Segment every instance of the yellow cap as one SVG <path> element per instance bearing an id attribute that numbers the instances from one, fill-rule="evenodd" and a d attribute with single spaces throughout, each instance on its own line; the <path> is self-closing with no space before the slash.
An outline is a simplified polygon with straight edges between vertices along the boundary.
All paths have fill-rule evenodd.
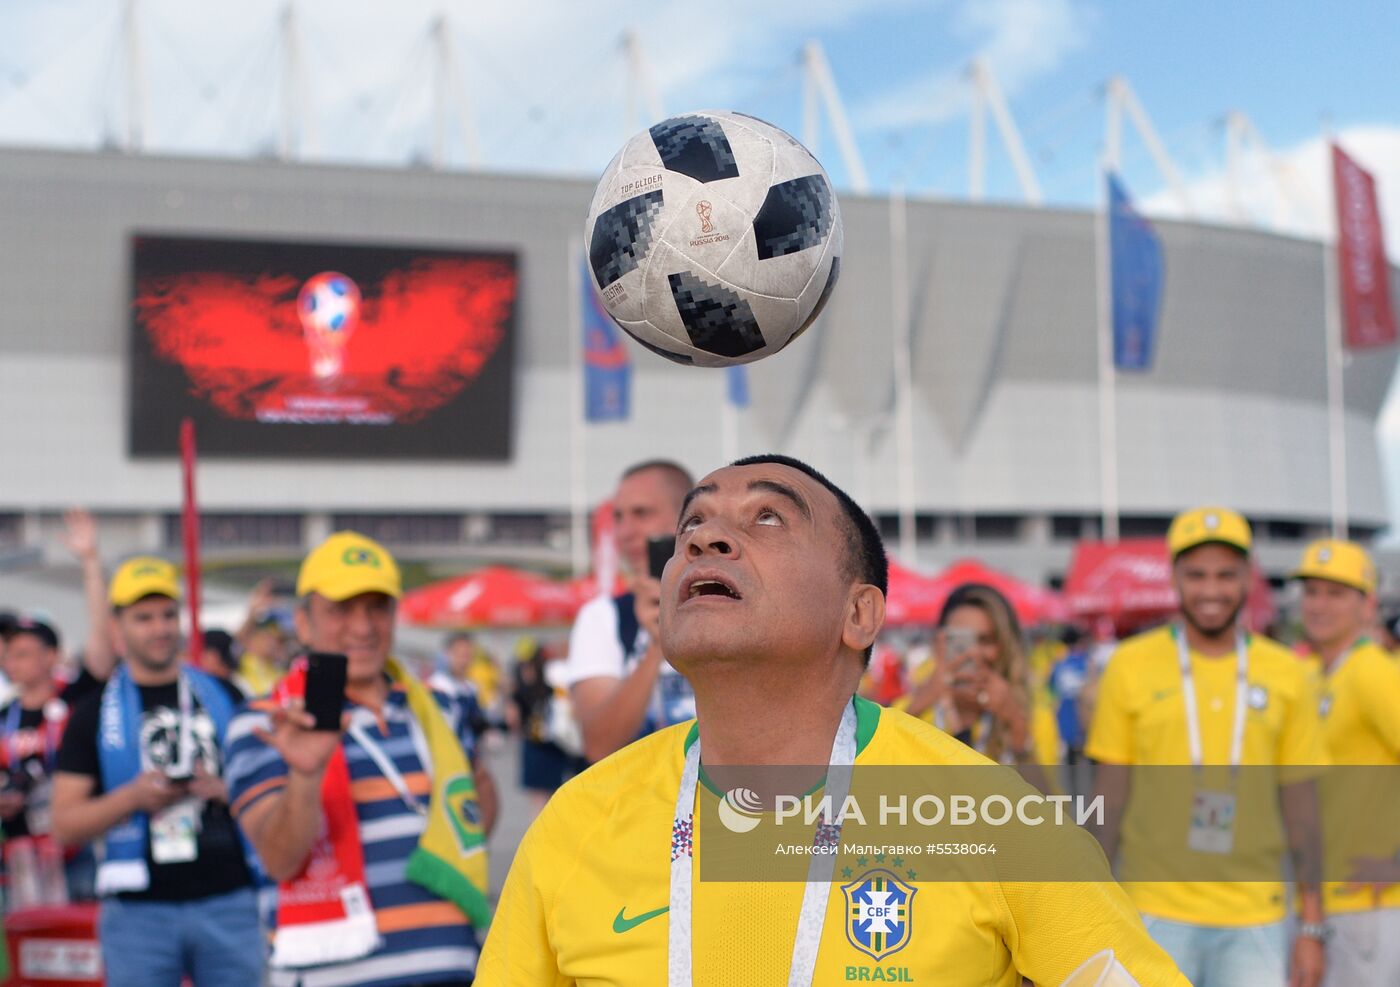
<path id="1" fill-rule="evenodd" d="M 297 582 L 297 595 L 302 598 L 314 592 L 331 600 L 341 601 L 363 593 L 380 592 L 396 598 L 401 596 L 401 576 L 395 561 L 385 548 L 370 538 L 352 531 L 341 531 L 331 535 L 308 555 L 302 563 Z"/>
<path id="2" fill-rule="evenodd" d="M 1247 554 L 1252 550 L 1252 533 L 1249 523 L 1238 513 L 1220 507 L 1202 507 L 1181 513 L 1173 520 L 1167 535 L 1169 554 L 1174 559 L 1182 553 L 1203 544 L 1212 543 L 1223 543 L 1234 547 Z"/>
<path id="3" fill-rule="evenodd" d="M 181 598 L 177 569 L 170 562 L 154 557 L 137 557 L 128 560 L 118 567 L 110 582 L 108 596 L 109 602 L 115 607 L 126 607 L 148 596 L 158 595 L 177 600 Z"/>
<path id="4" fill-rule="evenodd" d="M 1342 584 L 1359 590 L 1368 595 L 1375 591 L 1377 579 L 1375 566 L 1365 550 L 1354 542 L 1329 539 L 1314 541 L 1307 546 L 1297 569 L 1290 576 L 1295 579 L 1319 578 Z"/>

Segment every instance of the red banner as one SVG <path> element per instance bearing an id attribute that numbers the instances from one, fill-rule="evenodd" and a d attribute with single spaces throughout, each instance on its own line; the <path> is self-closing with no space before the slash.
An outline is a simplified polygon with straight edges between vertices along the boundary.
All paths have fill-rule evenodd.
<path id="1" fill-rule="evenodd" d="M 1373 177 L 1334 144 L 1332 148 L 1338 231 L 1338 265 L 1345 346 L 1352 349 L 1387 346 L 1396 343 L 1397 329 L 1389 291 L 1389 268 L 1384 250 L 1383 233 Z"/>

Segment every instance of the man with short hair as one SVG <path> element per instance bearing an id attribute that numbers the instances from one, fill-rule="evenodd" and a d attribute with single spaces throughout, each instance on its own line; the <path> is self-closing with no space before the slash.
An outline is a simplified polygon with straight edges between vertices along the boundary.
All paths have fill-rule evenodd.
<path id="1" fill-rule="evenodd" d="M 1070 830 L 1066 835 L 1097 862 L 1084 884 L 924 881 L 904 891 L 896 907 L 894 886 L 878 889 L 871 871 L 861 930 L 876 924 L 869 947 L 858 946 L 841 885 L 694 880 L 694 874 L 714 835 L 697 827 L 696 796 L 718 768 L 736 765 L 978 765 L 1019 785 L 1015 777 L 927 723 L 859 698 L 855 692 L 884 618 L 885 552 L 874 523 L 842 491 L 808 465 L 782 456 L 761 456 L 712 472 L 683 499 L 675 551 L 662 579 L 659 631 L 665 654 L 693 684 L 699 717 L 639 740 L 566 783 L 544 809 L 516 853 L 485 948 L 478 980 L 492 986 L 607 982 L 619 986 L 821 984 L 896 980 L 945 987 L 1016 987 L 1024 974 L 1040 984 L 1057 985 L 1099 949 L 1109 948 L 1142 987 L 1187 987 L 1164 953 L 1153 944 L 1086 833 Z M 897 938 L 897 957 L 872 959 L 873 938 Z"/>
<path id="2" fill-rule="evenodd" d="M 685 678 L 667 663 L 658 640 L 659 583 L 648 571 L 648 540 L 673 534 L 675 514 L 693 481 L 686 469 L 667 460 L 650 460 L 630 467 L 622 476 L 613 499 L 617 551 L 630 589 L 619 596 L 599 596 L 581 608 L 570 635 L 568 654 L 559 675 L 569 690 L 574 713 L 583 735 L 584 756 L 590 761 L 599 760 L 645 733 L 681 722 L 695 716 L 693 693 Z"/>
<path id="3" fill-rule="evenodd" d="M 304 703 L 309 671 L 299 661 L 268 697 L 238 716 L 229 732 L 230 786 L 234 813 L 280 890 L 270 974 L 272 987 L 396 987 L 470 984 L 478 955 L 476 929 L 487 922 L 485 838 L 496 814 L 495 788 L 483 765 L 471 762 L 474 744 L 464 700 L 433 691 L 391 655 L 401 581 L 398 566 L 384 547 L 357 532 L 335 532 L 306 556 L 298 578 L 297 634 L 310 652 L 344 654 L 347 664 L 342 730 L 318 730 Z"/>
<path id="4" fill-rule="evenodd" d="M 134 558 L 117 569 L 109 587 L 110 625 L 124 659 L 105 686 L 74 706 L 59 751 L 53 798 L 53 833 L 63 844 L 78 845 L 102 838 L 106 848 L 97 875 L 97 892 L 103 898 L 100 929 L 106 983 L 112 987 L 177 987 L 186 976 L 198 987 L 245 987 L 262 979 L 262 949 L 248 852 L 228 811 L 221 745 L 238 700 L 220 680 L 180 663 L 179 587 L 174 566 L 158 558 Z"/>
<path id="5" fill-rule="evenodd" d="M 1223 508 L 1205 507 L 1181 513 L 1171 524 L 1167 541 L 1180 608 L 1178 621 L 1123 641 L 1114 652 L 1100 681 L 1086 753 L 1097 762 L 1096 787 L 1107 803 L 1101 839 L 1110 861 L 1122 850 L 1121 871 L 1128 893 L 1143 914 L 1150 934 L 1169 952 L 1195 987 L 1316 987 L 1322 976 L 1324 927 L 1320 891 L 1312 876 L 1308 824 L 1317 807 L 1312 782 L 1327 760 L 1318 721 L 1315 683 L 1302 663 L 1279 644 L 1246 630 L 1241 618 L 1251 582 L 1252 533 L 1243 516 Z M 1281 877 L 1285 830 L 1295 858 L 1296 892 L 1303 920 L 1289 948 L 1288 900 Z M 1235 879 L 1181 880 L 1181 866 L 1189 860 L 1199 873 L 1246 875 Z M 1159 767 L 1149 782 L 1129 769 L 1143 765 L 1192 767 L 1189 780 L 1181 767 Z M 1188 810 L 1174 799 L 1190 799 Z"/>
<path id="6" fill-rule="evenodd" d="M 1292 578 L 1302 583 L 1301 619 L 1311 654 L 1320 662 L 1323 680 L 1319 712 L 1331 762 L 1339 766 L 1324 785 L 1324 838 L 1349 860 L 1363 851 L 1387 859 L 1395 882 L 1394 851 L 1400 847 L 1400 833 L 1382 834 L 1383 846 L 1371 846 L 1355 824 L 1367 825 L 1364 816 L 1374 815 L 1387 827 L 1395 821 L 1394 804 L 1388 817 L 1377 811 L 1376 797 L 1394 796 L 1400 756 L 1400 665 L 1366 635 L 1375 618 L 1376 567 L 1363 548 L 1352 542 L 1328 539 L 1308 545 Z M 1384 886 L 1330 882 L 1323 885 L 1324 904 L 1331 928 L 1325 984 L 1331 987 L 1367 984 L 1400 984 L 1400 885 L 1392 883 Z M 1386 772 L 1357 770 L 1355 766 L 1387 766 Z"/>

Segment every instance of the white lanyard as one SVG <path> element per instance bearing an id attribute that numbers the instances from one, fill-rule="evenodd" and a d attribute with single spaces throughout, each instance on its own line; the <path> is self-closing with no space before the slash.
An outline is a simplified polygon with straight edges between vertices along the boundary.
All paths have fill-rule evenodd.
<path id="1" fill-rule="evenodd" d="M 181 670 L 177 678 L 178 730 L 176 772 L 181 775 L 193 775 L 195 767 L 196 749 L 194 733 L 192 725 L 193 713 L 193 702 L 188 676 Z"/>
<path id="2" fill-rule="evenodd" d="M 692 923 L 693 890 L 694 812 L 700 761 L 699 737 L 687 752 L 678 795 L 672 833 L 670 880 L 668 987 L 691 987 L 693 980 Z M 835 862 L 833 854 L 811 854 L 788 980 L 789 987 L 811 987 Z M 855 717 L 853 703 L 847 703 L 835 736 L 826 781 L 826 810 L 820 830 L 826 840 L 839 838 L 839 826 L 831 827 L 830 808 L 843 805 L 848 795 L 855 752 Z"/>
<path id="3" fill-rule="evenodd" d="M 426 816 L 428 809 L 409 789 L 403 776 L 391 759 L 365 729 L 364 720 L 374 716 L 368 710 L 358 709 L 352 713 L 351 722 L 346 731 L 354 738 L 395 790 L 405 804 L 420 816 Z M 426 745 L 420 741 L 421 735 L 415 718 L 409 716 L 409 730 L 425 772 L 430 774 L 431 768 L 425 749 Z"/>
<path id="4" fill-rule="evenodd" d="M 1189 747 L 1193 766 L 1199 769 L 1203 764 L 1202 744 L 1198 709 L 1185 630 L 1179 626 L 1174 630 L 1182 679 L 1183 698 L 1185 704 Z M 1248 668 L 1247 645 L 1244 630 L 1236 629 L 1236 656 L 1237 662 L 1236 689 L 1229 765 L 1232 770 L 1238 768 L 1241 762 L 1246 721 L 1246 710 L 1248 686 L 1247 676 Z"/>

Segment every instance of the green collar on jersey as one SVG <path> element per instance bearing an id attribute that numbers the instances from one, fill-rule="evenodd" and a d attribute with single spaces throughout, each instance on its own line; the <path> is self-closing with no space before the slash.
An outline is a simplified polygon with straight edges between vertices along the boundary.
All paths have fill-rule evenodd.
<path id="1" fill-rule="evenodd" d="M 882 707 L 878 704 L 857 695 L 852 697 L 856 716 L 856 755 L 860 755 L 871 739 L 878 725 Z M 699 778 L 706 788 L 719 797 L 724 797 L 725 793 L 716 788 L 707 775 L 702 764 L 699 769 Z M 698 723 L 694 723 L 685 737 L 683 751 L 687 751 L 698 739 Z M 813 790 L 822 787 L 820 782 Z"/>

